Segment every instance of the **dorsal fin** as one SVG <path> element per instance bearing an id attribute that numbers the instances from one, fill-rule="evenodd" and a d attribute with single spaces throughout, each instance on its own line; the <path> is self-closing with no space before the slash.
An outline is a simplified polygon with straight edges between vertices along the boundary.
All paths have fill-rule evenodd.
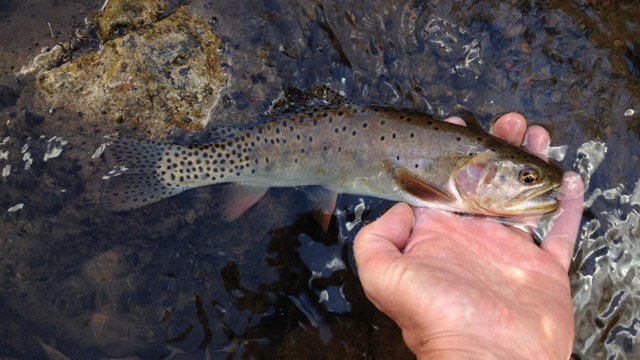
<path id="1" fill-rule="evenodd" d="M 454 111 L 449 114 L 449 116 L 457 116 L 461 118 L 465 121 L 467 127 L 474 129 L 478 129 L 484 132 L 484 130 L 480 121 L 474 114 L 465 108 L 461 107 L 457 107 Z"/>
<path id="2" fill-rule="evenodd" d="M 350 104 L 350 101 L 340 94 L 334 91 L 325 85 L 314 85 L 302 90 L 295 88 L 288 88 L 273 101 L 272 104 L 265 114 L 268 116 L 289 113 L 304 108 L 320 106 L 338 106 Z"/>

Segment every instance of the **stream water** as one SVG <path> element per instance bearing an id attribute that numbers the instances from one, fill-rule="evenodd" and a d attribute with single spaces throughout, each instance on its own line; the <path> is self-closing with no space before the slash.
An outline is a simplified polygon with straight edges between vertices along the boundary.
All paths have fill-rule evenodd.
<path id="1" fill-rule="evenodd" d="M 108 166 L 94 153 L 118 124 L 84 117 L 81 111 L 39 106 L 33 77 L 15 75 L 44 48 L 66 40 L 104 5 L 98 0 L 0 0 L 0 179 L 0 324 L 0 357 L 10 359 L 195 358 L 259 358 L 412 359 L 396 326 L 366 300 L 354 272 L 350 243 L 364 220 L 375 218 L 389 203 L 374 199 L 342 196 L 328 234 L 310 216 L 312 204 L 296 189 L 275 189 L 238 220 L 228 224 L 218 219 L 210 201 L 216 187 L 195 190 L 170 200 L 123 214 L 106 212 L 98 205 L 102 177 Z M 532 123 L 546 127 L 552 135 L 553 156 L 588 180 L 581 231 L 570 273 L 576 325 L 574 359 L 639 359 L 640 283 L 637 277 L 640 257 L 640 9 L 635 1 L 400 1 L 170 0 L 167 12 L 181 4 L 206 22 L 220 38 L 226 84 L 211 114 L 211 124 L 232 124 L 256 120 L 285 89 L 325 85 L 353 100 L 418 109 L 441 117 L 463 108 L 475 114 L 485 128 L 496 114 L 518 110 Z M 77 51 L 94 51 L 96 34 Z"/>

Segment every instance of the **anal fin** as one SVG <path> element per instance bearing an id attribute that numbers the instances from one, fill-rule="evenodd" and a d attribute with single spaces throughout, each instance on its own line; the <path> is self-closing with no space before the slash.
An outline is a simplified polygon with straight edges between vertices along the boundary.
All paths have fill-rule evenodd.
<path id="1" fill-rule="evenodd" d="M 221 206 L 221 211 L 225 220 L 230 222 L 235 220 L 239 217 L 249 208 L 259 201 L 266 193 L 269 188 L 265 187 L 247 185 L 231 184 L 226 187 Z"/>

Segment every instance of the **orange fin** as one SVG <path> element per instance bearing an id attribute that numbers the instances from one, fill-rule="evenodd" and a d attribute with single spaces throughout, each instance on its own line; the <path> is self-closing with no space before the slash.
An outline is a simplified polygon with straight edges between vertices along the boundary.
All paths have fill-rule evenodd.
<path id="1" fill-rule="evenodd" d="M 324 231 L 327 232 L 332 215 L 336 205 L 338 193 L 326 189 L 321 187 L 317 187 L 312 190 L 307 190 L 305 191 L 308 198 L 314 202 L 314 209 L 312 213 L 313 218 L 319 223 Z"/>
<path id="2" fill-rule="evenodd" d="M 401 188 L 413 195 L 423 200 L 443 203 L 453 202 L 454 199 L 448 192 L 437 187 L 426 183 L 417 178 L 403 168 L 399 168 L 394 171 L 394 175 L 397 183 Z"/>
<path id="3" fill-rule="evenodd" d="M 235 220 L 239 217 L 249 208 L 259 201 L 264 196 L 268 189 L 268 187 L 262 187 L 234 184 L 230 184 L 225 189 L 224 199 L 221 205 L 221 209 L 224 220 L 231 222 Z"/>

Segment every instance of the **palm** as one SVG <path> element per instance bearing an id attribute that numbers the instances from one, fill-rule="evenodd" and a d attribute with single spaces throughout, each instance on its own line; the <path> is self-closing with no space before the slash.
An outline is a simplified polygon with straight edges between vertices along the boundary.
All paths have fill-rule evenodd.
<path id="1" fill-rule="evenodd" d="M 398 323 L 410 348 L 420 355 L 421 349 L 454 348 L 466 353 L 485 351 L 499 353 L 498 346 L 517 349 L 522 358 L 555 358 L 568 356 L 573 336 L 572 306 L 567 271 L 580 213 L 581 199 L 577 197 L 561 202 L 562 211 L 541 248 L 536 246 L 529 235 L 489 219 L 467 217 L 426 209 L 412 209 L 404 204 L 398 204 L 359 235 L 354 246 L 362 283 L 371 300 Z M 529 133 L 530 140 L 528 149 L 543 154 L 548 146 L 548 135 L 540 128 Z M 526 128 L 514 131 L 498 122 L 495 127 L 498 135 L 520 145 Z M 581 192 L 581 183 L 575 179 L 562 185 L 573 194 Z"/>
<path id="2" fill-rule="evenodd" d="M 422 283 L 426 286 L 415 290 L 429 292 L 406 297 L 405 299 L 421 299 L 422 304 L 406 304 L 407 308 L 412 308 L 430 320 L 434 334 L 441 333 L 447 334 L 465 324 L 465 333 L 457 336 L 471 336 L 486 335 L 492 338 L 482 339 L 488 343 L 504 333 L 504 343 L 512 338 L 511 332 L 520 333 L 522 342 L 539 337 L 537 333 L 525 334 L 526 327 L 520 326 L 522 321 L 530 321 L 540 325 L 540 317 L 547 317 L 549 328 L 545 329 L 548 336 L 559 334 L 568 338 L 560 340 L 561 344 L 570 342 L 573 332 L 572 309 L 569 285 L 565 270 L 556 259 L 537 247 L 529 237 L 490 220 L 478 219 L 463 219 L 457 216 L 422 209 L 417 211 L 413 233 L 418 235 L 411 236 L 405 249 L 405 265 L 424 269 L 414 274 L 424 274 L 421 278 L 405 280 L 410 283 Z M 500 332 L 487 332 L 487 324 L 501 324 Z M 442 309 L 448 309 L 445 316 Z"/>

